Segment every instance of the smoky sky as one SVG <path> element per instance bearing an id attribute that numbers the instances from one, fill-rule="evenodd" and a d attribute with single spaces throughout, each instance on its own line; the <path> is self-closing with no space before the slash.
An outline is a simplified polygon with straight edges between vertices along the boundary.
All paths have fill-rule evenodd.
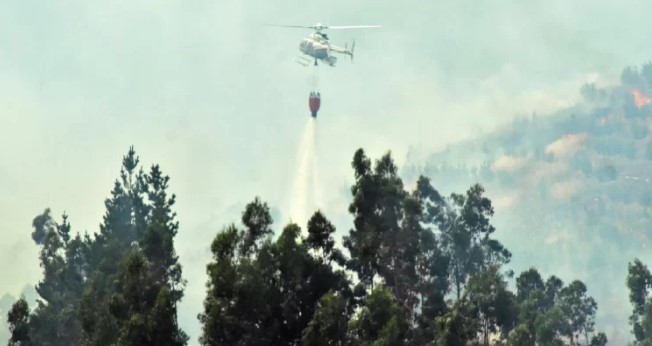
<path id="1" fill-rule="evenodd" d="M 196 315 L 201 311 L 209 241 L 223 225 L 237 220 L 242 206 L 257 195 L 275 207 L 277 229 L 288 219 L 285 214 L 302 129 L 308 117 L 310 70 L 294 62 L 301 37 L 310 31 L 268 27 L 264 24 L 315 25 L 383 25 L 380 29 L 328 31 L 333 43 L 341 45 L 356 39 L 355 57 L 339 56 L 336 67 L 319 67 L 319 87 L 323 100 L 318 119 L 318 151 L 326 214 L 337 222 L 339 234 L 348 231 L 347 188 L 352 179 L 350 163 L 354 150 L 363 146 L 373 158 L 391 149 L 400 165 L 409 146 L 429 152 L 450 143 L 489 131 L 523 113 L 550 111 L 573 103 L 583 82 L 611 83 L 618 79 L 623 66 L 643 63 L 652 57 L 649 41 L 651 3 L 643 1 L 400 1 L 205 1 L 108 1 L 104 2 L 24 0 L 0 3 L 0 235 L 0 270 L 8 280 L 0 281 L 0 291 L 18 295 L 25 284 L 35 284 L 41 277 L 36 247 L 30 237 L 32 218 L 49 206 L 55 216 L 67 211 L 74 231 L 96 233 L 104 211 L 103 203 L 119 173 L 120 159 L 132 144 L 146 166 L 156 163 L 171 177 L 170 188 L 177 196 L 177 210 L 181 228 L 176 244 L 189 286 L 180 309 L 181 323 L 195 345 L 200 328 Z"/>

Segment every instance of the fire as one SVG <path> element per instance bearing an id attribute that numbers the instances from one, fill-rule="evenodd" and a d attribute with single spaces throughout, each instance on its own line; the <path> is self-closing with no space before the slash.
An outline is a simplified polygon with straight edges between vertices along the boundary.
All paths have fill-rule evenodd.
<path id="1" fill-rule="evenodd" d="M 632 94 L 634 97 L 634 99 L 636 106 L 640 108 L 652 102 L 651 98 L 645 95 L 638 90 L 636 89 L 632 89 Z"/>

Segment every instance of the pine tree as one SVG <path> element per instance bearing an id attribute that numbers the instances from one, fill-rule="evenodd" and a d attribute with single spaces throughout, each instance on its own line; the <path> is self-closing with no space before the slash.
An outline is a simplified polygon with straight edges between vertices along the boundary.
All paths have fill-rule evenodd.
<path id="1" fill-rule="evenodd" d="M 139 159 L 132 147 L 123 158 L 120 179 L 115 181 L 111 196 L 105 201 L 106 211 L 99 232 L 94 239 L 86 236 L 87 247 L 85 255 L 88 260 L 87 269 L 89 276 L 81 299 L 80 306 L 82 329 L 82 343 L 86 345 L 110 345 L 116 342 L 119 334 L 118 322 L 108 309 L 109 301 L 114 291 L 115 277 L 120 269 L 120 265 L 126 258 L 133 244 L 141 238 L 147 225 L 142 215 L 149 215 L 149 209 L 145 204 L 143 197 L 145 187 L 142 170 L 137 173 Z"/>
<path id="2" fill-rule="evenodd" d="M 178 231 L 178 226 L 172 208 L 175 202 L 175 195 L 167 196 L 169 177 L 163 175 L 158 165 L 153 165 L 149 174 L 137 169 L 140 161 L 132 147 L 123 159 L 120 179 L 115 182 L 110 198 L 105 201 L 107 210 L 99 232 L 93 240 L 86 236 L 89 279 L 81 298 L 80 309 L 83 343 L 89 345 L 111 345 L 117 342 L 124 344 L 138 343 L 143 344 L 185 345 L 188 337 L 177 326 L 176 305 L 182 297 L 185 284 L 173 241 Z"/>
<path id="3" fill-rule="evenodd" d="M 174 238 L 177 234 L 179 225 L 175 220 L 176 215 L 172 210 L 175 200 L 175 195 L 167 196 L 169 177 L 163 175 L 158 165 L 153 165 L 148 175 L 143 175 L 141 179 L 143 191 L 147 194 L 148 203 L 140 205 L 150 212 L 144 217 L 146 227 L 137 246 L 133 246 L 117 278 L 117 285 L 109 306 L 114 317 L 118 318 L 119 343 L 127 345 L 186 345 L 188 336 L 178 328 L 176 306 L 177 302 L 182 298 L 185 282 L 182 278 L 182 272 L 174 247 Z M 139 224 L 136 220 L 135 225 L 136 231 Z M 126 168 L 136 168 L 134 164 Z"/>
<path id="4" fill-rule="evenodd" d="M 176 302 L 168 285 L 160 285 L 157 279 L 157 271 L 154 264 L 148 260 L 142 252 L 136 247 L 123 263 L 123 267 L 119 273 L 116 292 L 112 296 L 109 304 L 109 308 L 113 316 L 118 319 L 119 330 L 118 345 L 158 345 L 181 346 L 187 343 L 188 338 L 178 327 L 176 317 Z"/>
<path id="5" fill-rule="evenodd" d="M 71 226 L 65 213 L 62 216 L 62 223 L 58 224 L 50 215 L 50 209 L 46 209 L 43 213 L 34 218 L 32 238 L 41 247 L 40 256 L 40 265 L 43 271 L 43 278 L 36 287 L 38 298 L 36 307 L 29 317 L 30 324 L 29 337 L 32 342 L 38 345 L 67 345 L 79 343 L 80 329 L 78 314 L 78 302 L 83 283 L 83 278 L 81 268 L 83 261 L 80 255 L 82 245 L 78 236 L 70 241 L 70 234 Z"/>

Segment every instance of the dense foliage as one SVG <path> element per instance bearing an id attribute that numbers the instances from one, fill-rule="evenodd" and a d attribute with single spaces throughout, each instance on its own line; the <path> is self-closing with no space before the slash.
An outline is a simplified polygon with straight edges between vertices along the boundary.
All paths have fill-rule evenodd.
<path id="1" fill-rule="evenodd" d="M 544 280 L 534 267 L 522 273 L 515 279 L 516 292 L 510 291 L 508 282 L 514 275 L 503 267 L 511 260 L 511 252 L 491 236 L 495 230 L 490 220 L 494 212 L 491 200 L 485 196 L 483 186 L 473 184 L 465 193 L 442 196 L 426 177 L 420 177 L 413 191 L 406 191 L 389 152 L 374 163 L 361 149 L 355 153 L 352 164 L 356 181 L 351 190 L 353 198 L 348 211 L 353 215 L 353 227 L 344 238 L 343 245 L 349 256 L 338 250 L 332 235 L 336 230 L 320 211 L 315 212 L 302 235 L 300 225 L 287 224 L 275 241 L 271 229 L 272 221 L 268 206 L 257 198 L 247 205 L 242 215 L 243 229 L 231 223 L 217 234 L 211 246 L 213 259 L 207 268 L 209 279 L 203 313 L 198 316 L 204 329 L 199 342 L 203 345 L 521 345 L 605 345 L 606 335 L 595 330 L 596 301 L 588 294 L 586 285 L 578 280 L 565 284 L 554 275 Z"/>
<path id="2" fill-rule="evenodd" d="M 533 267 L 517 275 L 505 267 L 512 261 L 512 252 L 493 236 L 494 205 L 481 184 L 473 184 L 463 193 L 442 194 L 425 175 L 417 177 L 414 189 L 407 190 L 389 153 L 374 162 L 360 149 L 353 156 L 352 166 L 355 178 L 349 210 L 354 220 L 341 245 L 334 240 L 335 227 L 321 211 L 315 211 L 304 229 L 291 222 L 275 233 L 269 206 L 258 197 L 246 205 L 239 224 L 227 224 L 215 237 L 211 245 L 212 259 L 207 266 L 208 282 L 203 312 L 197 318 L 203 329 L 198 342 L 207 345 L 606 345 L 607 335 L 596 330 L 597 301 L 589 294 L 587 286 L 577 279 L 566 284 L 555 274 L 545 278 Z M 15 302 L 7 314 L 10 336 L 9 345 L 186 345 L 189 339 L 177 324 L 177 305 L 183 296 L 185 284 L 173 243 L 179 229 L 174 211 L 175 195 L 168 192 L 169 178 L 154 164 L 146 174 L 132 148 L 122 160 L 122 171 L 105 203 L 106 211 L 98 234 L 73 234 L 71 224 L 65 212 L 58 223 L 47 209 L 33 219 L 31 237 L 39 247 L 43 277 L 36 287 L 39 302 L 31 309 L 24 297 Z M 629 267 L 627 285 L 634 308 L 630 320 L 636 345 L 652 345 L 652 274 L 638 258 Z"/>

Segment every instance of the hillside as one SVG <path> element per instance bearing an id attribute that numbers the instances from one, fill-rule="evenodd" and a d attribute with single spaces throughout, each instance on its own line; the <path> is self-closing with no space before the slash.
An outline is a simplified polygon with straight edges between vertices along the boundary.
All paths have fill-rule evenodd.
<path id="1" fill-rule="evenodd" d="M 648 250 L 651 246 L 652 210 L 650 203 L 652 196 L 652 140 L 650 132 L 652 117 L 652 64 L 648 63 L 639 68 L 626 68 L 618 85 L 602 87 L 587 83 L 581 87 L 582 102 L 549 115 L 534 114 L 517 118 L 511 125 L 481 137 L 449 146 L 446 150 L 431 154 L 425 162 L 408 162 L 403 173 L 407 180 L 415 179 L 420 173 L 430 177 L 435 184 L 446 188 L 445 193 L 457 191 L 473 182 L 481 183 L 495 202 L 497 236 L 514 254 L 513 269 L 518 272 L 532 265 L 545 273 L 557 272 L 564 281 L 576 277 L 585 282 L 600 306 L 597 323 L 609 336 L 610 344 L 623 344 L 631 339 L 627 319 L 631 312 L 625 281 L 628 263 L 638 256 L 643 262 L 652 260 Z"/>

